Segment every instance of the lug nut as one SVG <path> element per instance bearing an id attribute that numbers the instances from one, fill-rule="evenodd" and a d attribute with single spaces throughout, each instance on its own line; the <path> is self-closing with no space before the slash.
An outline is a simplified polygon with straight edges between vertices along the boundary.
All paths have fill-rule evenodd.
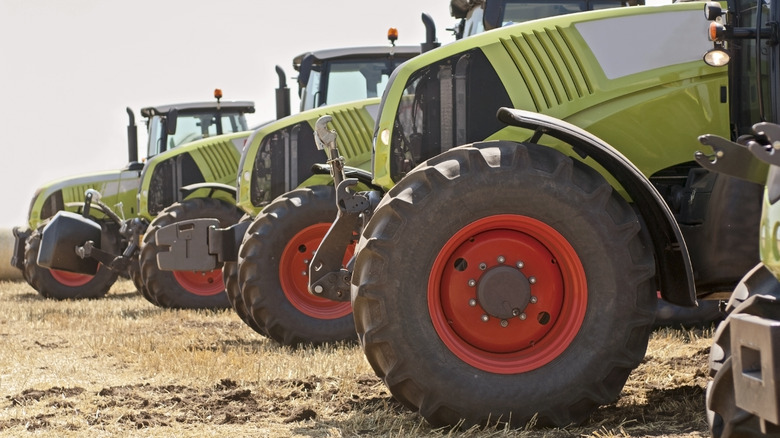
<path id="1" fill-rule="evenodd" d="M 532 277 L 534 276 L 530 277 L 529 276 L 528 280 L 530 284 L 535 284 L 537 282 L 536 277 Z"/>
<path id="2" fill-rule="evenodd" d="M 488 322 L 489 318 L 490 317 L 486 314 L 483 314 L 481 317 L 482 322 Z"/>
<path id="3" fill-rule="evenodd" d="M 477 303 L 476 299 L 472 299 L 474 298 L 470 299 L 468 303 L 470 307 L 475 307 Z"/>
<path id="4" fill-rule="evenodd" d="M 516 267 L 519 269 L 523 269 L 524 265 L 524 262 L 523 261 L 519 261 L 516 263 Z"/>
<path id="5" fill-rule="evenodd" d="M 476 285 L 476 281 L 474 279 L 470 279 L 468 282 L 468 284 L 470 287 L 474 287 Z"/>
<path id="6" fill-rule="evenodd" d="M 504 263 L 505 261 L 505 257 L 503 256 L 498 256 L 497 260 L 499 264 L 500 263 Z"/>
<path id="7" fill-rule="evenodd" d="M 500 322 L 501 327 L 506 328 L 508 325 L 508 321 L 503 319 Z"/>
<path id="8" fill-rule="evenodd" d="M 529 301 L 533 304 L 537 303 L 538 299 L 536 296 L 531 296 Z"/>
<path id="9" fill-rule="evenodd" d="M 525 313 L 522 313 L 517 317 L 521 320 L 526 320 L 527 316 Z"/>
<path id="10" fill-rule="evenodd" d="M 487 267 L 486 263 L 482 262 L 484 263 L 480 263 L 479 268 L 479 269 L 484 271 Z"/>

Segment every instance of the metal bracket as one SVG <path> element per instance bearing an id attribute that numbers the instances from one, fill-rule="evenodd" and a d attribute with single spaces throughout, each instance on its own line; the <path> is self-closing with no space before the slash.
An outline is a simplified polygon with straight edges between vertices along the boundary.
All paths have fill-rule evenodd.
<path id="1" fill-rule="evenodd" d="M 731 317 L 731 329 L 732 363 L 736 405 L 740 408 L 759 416 L 763 423 L 767 421 L 775 425 L 775 430 L 780 422 L 780 407 L 778 403 L 780 395 L 780 382 L 775 381 L 780 370 L 780 346 L 777 341 L 780 337 L 780 322 L 772 319 L 746 314 L 736 314 Z M 762 424 L 762 428 L 768 425 Z"/>
<path id="2" fill-rule="evenodd" d="M 713 154 L 706 154 L 700 151 L 695 152 L 694 157 L 698 164 L 709 170 L 763 185 L 765 184 L 768 167 L 766 163 L 756 157 L 754 150 L 758 145 L 751 146 L 751 140 L 746 144 L 736 143 L 724 138 L 709 134 L 699 136 L 699 142 L 712 148 Z"/>
<path id="3" fill-rule="evenodd" d="M 113 271 L 118 272 L 126 272 L 130 262 L 129 257 L 117 256 L 105 251 L 95 246 L 94 241 L 86 241 L 83 245 L 75 247 L 76 254 L 82 259 L 92 258 Z"/>
<path id="4" fill-rule="evenodd" d="M 323 239 L 312 260 L 309 271 L 309 291 L 314 295 L 335 301 L 350 301 L 350 285 L 352 273 L 352 262 L 348 265 L 346 269 L 342 267 L 342 262 L 348 246 L 355 240 L 378 204 L 381 197 L 380 193 L 375 191 L 363 192 L 354 192 L 350 189 L 359 183 L 356 178 L 348 178 L 338 185 L 336 192 L 339 212 L 336 219 Z"/>
<path id="5" fill-rule="evenodd" d="M 752 154 L 762 161 L 771 165 L 780 166 L 780 125 L 764 122 L 753 125 L 753 129 L 757 137 L 765 140 L 767 144 L 755 141 L 750 141 L 747 146 Z"/>
<path id="6" fill-rule="evenodd" d="M 29 237 L 31 233 L 28 231 L 23 231 L 18 227 L 14 227 L 12 231 L 14 238 L 14 247 L 11 260 L 11 265 L 21 270 L 25 269 L 24 268 L 24 254 L 26 241 Z"/>

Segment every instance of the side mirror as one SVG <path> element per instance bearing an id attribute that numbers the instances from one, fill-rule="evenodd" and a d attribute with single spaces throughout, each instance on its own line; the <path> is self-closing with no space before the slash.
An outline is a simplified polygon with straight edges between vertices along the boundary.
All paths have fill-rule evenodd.
<path id="1" fill-rule="evenodd" d="M 313 67 L 314 62 L 316 58 L 313 55 L 309 54 L 302 59 L 299 69 L 299 74 L 297 79 L 299 88 L 299 97 L 301 97 L 301 90 L 306 87 Z"/>
<path id="2" fill-rule="evenodd" d="M 166 133 L 169 135 L 174 135 L 176 131 L 177 126 L 178 110 L 174 108 L 169 111 L 166 116 Z"/>

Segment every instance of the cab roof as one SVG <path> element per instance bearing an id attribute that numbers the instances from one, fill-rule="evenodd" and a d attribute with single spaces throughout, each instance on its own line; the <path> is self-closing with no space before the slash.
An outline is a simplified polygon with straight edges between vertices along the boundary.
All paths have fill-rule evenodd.
<path id="1" fill-rule="evenodd" d="M 140 110 L 142 116 L 148 118 L 157 115 L 167 114 L 171 109 L 176 109 L 181 113 L 205 111 L 214 111 L 219 107 L 222 111 L 246 113 L 255 113 L 255 105 L 253 101 L 223 101 L 218 104 L 216 101 L 207 101 L 205 102 L 192 102 L 173 104 L 145 107 Z"/>
<path id="2" fill-rule="evenodd" d="M 412 57 L 421 53 L 421 49 L 419 45 L 416 46 L 372 46 L 329 49 L 306 52 L 295 57 L 293 61 L 293 68 L 298 71 L 304 58 L 308 56 L 313 56 L 318 60 L 344 59 L 357 58 L 369 56 L 379 56 L 388 55 L 392 53 L 408 57 Z"/>

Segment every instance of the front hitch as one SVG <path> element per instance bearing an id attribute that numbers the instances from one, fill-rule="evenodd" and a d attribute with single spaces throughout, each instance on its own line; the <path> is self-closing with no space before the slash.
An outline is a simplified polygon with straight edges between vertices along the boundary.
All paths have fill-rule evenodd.
<path id="1" fill-rule="evenodd" d="M 337 190 L 338 215 L 323 239 L 313 257 L 309 269 L 309 291 L 314 295 L 335 301 L 350 301 L 349 293 L 352 271 L 352 261 L 345 270 L 342 266 L 342 261 L 349 245 L 356 240 L 381 199 L 381 194 L 377 191 L 353 192 L 350 188 L 358 184 L 358 180 L 350 177 L 339 184 Z"/>
<path id="2" fill-rule="evenodd" d="M 743 136 L 735 142 L 715 135 L 706 134 L 699 137 L 699 142 L 711 148 L 713 152 L 709 155 L 701 151 L 696 151 L 694 157 L 698 164 L 709 170 L 763 185 L 765 184 L 768 170 L 767 162 L 772 161 L 762 159 L 764 155 L 769 156 L 775 151 L 771 148 L 767 153 L 765 146 L 755 140 L 761 137 Z"/>
<path id="3" fill-rule="evenodd" d="M 327 130 L 326 125 L 331 120 L 331 116 L 323 116 L 316 122 L 315 139 L 319 149 L 326 150 L 335 186 L 338 212 L 335 220 L 316 251 L 309 266 L 309 292 L 313 295 L 335 301 L 349 301 L 352 270 L 352 261 L 345 269 L 341 266 L 348 247 L 359 235 L 363 227 L 381 199 L 381 195 L 379 191 L 355 192 L 350 189 L 360 182 L 355 178 L 346 178 L 342 158 L 339 154 L 336 144 L 336 132 Z"/>
<path id="4" fill-rule="evenodd" d="M 140 239 L 148 225 L 145 220 L 136 218 L 128 221 L 122 219 L 106 205 L 100 201 L 100 193 L 92 189 L 88 189 L 85 194 L 85 202 L 81 215 L 63 210 L 56 213 L 43 229 L 38 257 L 38 264 L 43 267 L 90 275 L 95 275 L 99 263 L 116 272 L 125 273 L 138 248 Z M 119 226 L 119 233 L 128 243 L 123 252 L 117 255 L 103 249 L 103 235 L 105 227 L 90 217 L 91 208 L 97 208 Z"/>

